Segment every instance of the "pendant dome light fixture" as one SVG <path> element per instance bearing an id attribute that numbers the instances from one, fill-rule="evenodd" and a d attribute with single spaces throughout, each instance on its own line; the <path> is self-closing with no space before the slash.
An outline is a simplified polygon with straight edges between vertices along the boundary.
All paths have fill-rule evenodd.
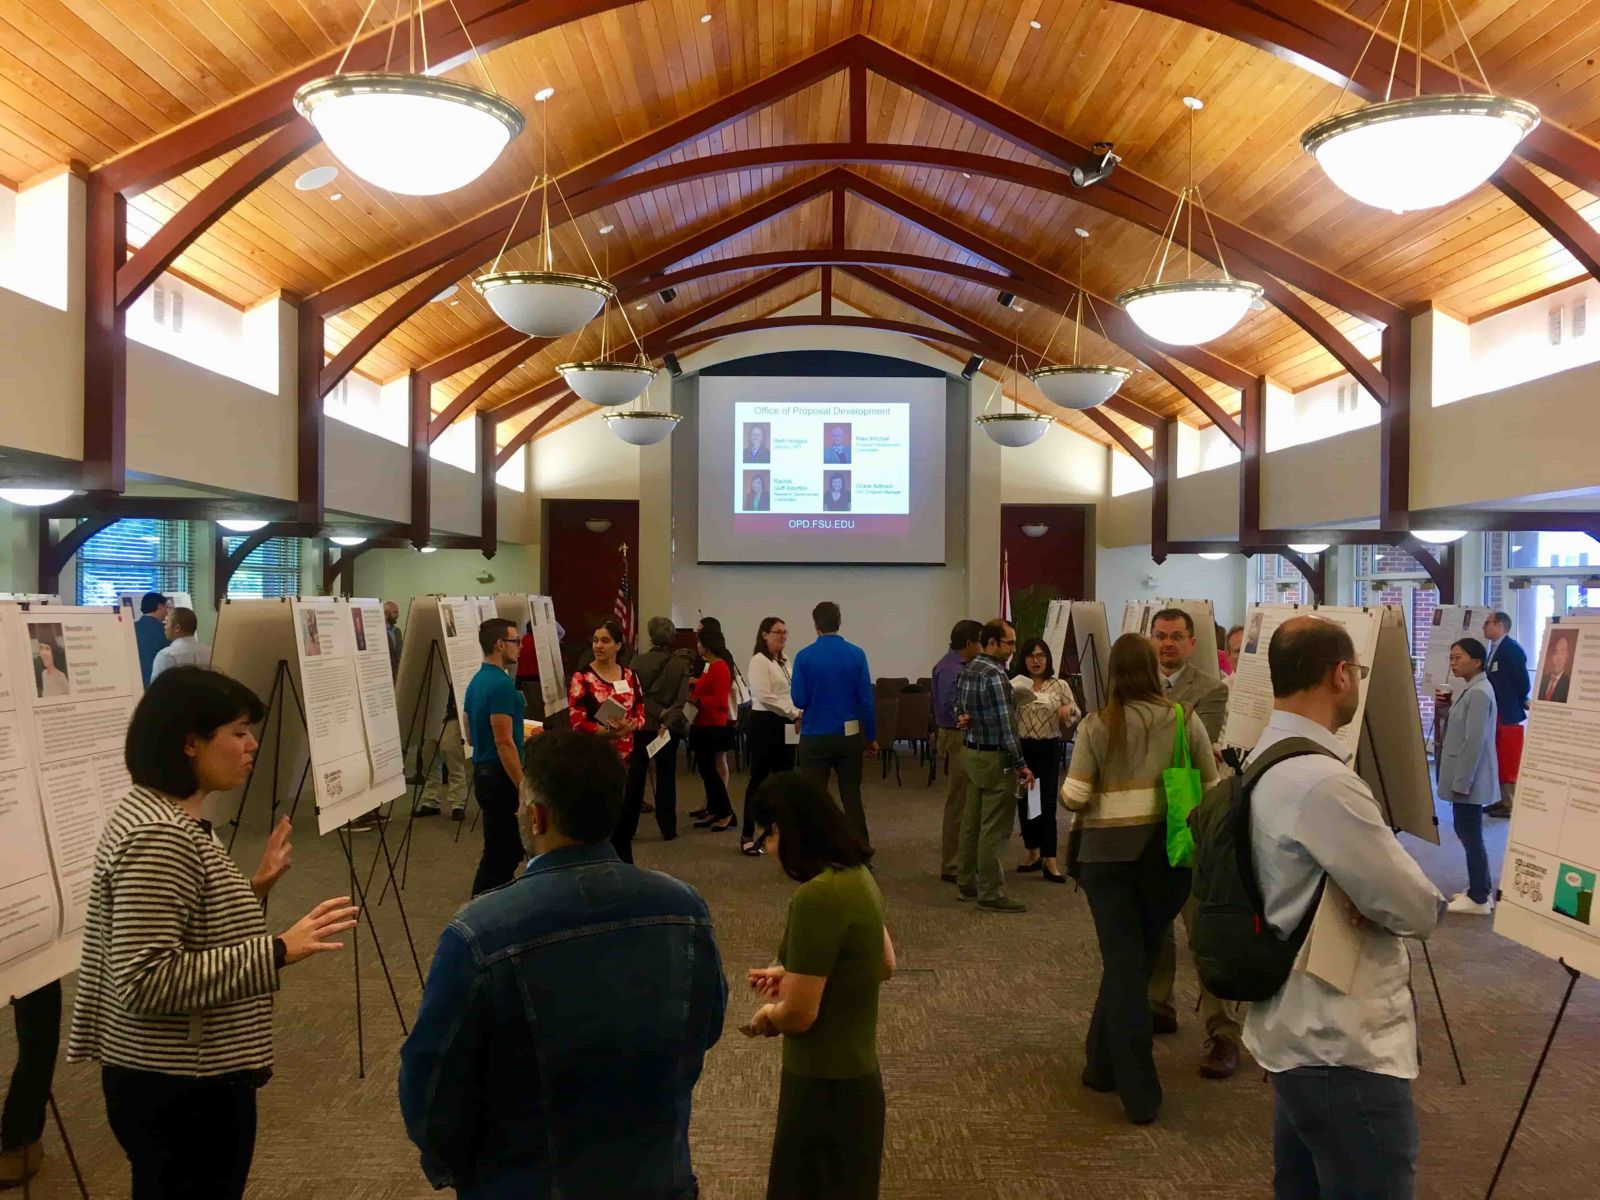
<path id="1" fill-rule="evenodd" d="M 1424 0 L 1417 0 L 1414 95 L 1395 97 L 1399 52 L 1404 44 L 1412 0 L 1404 1 L 1384 99 L 1344 113 L 1335 112 L 1349 90 L 1348 79 L 1328 115 L 1302 132 L 1301 144 L 1342 191 L 1360 202 L 1398 214 L 1440 207 L 1464 196 L 1488 180 L 1540 121 L 1540 109 L 1525 101 L 1495 95 L 1452 1 L 1440 3 L 1440 33 L 1448 34 L 1445 8 L 1456 18 L 1457 29 L 1483 83 L 1482 90 L 1470 90 L 1452 44 L 1451 58 L 1458 91 L 1424 95 L 1422 85 Z M 1372 46 L 1393 0 L 1387 0 L 1351 73 L 1353 79 Z"/>
<path id="2" fill-rule="evenodd" d="M 492 166 L 507 144 L 524 129 L 523 113 L 494 90 L 493 80 L 457 9 L 457 19 L 489 86 L 485 89 L 431 75 L 420 0 L 412 0 L 404 19 L 410 48 L 407 72 L 389 71 L 399 23 L 392 25 L 383 71 L 343 73 L 374 5 L 369 2 L 333 75 L 308 82 L 296 91 L 292 104 L 315 128 L 334 156 L 352 173 L 371 184 L 397 194 L 425 196 L 447 193 L 473 182 Z M 417 43 L 421 43 L 422 71 L 416 71 Z"/>
<path id="3" fill-rule="evenodd" d="M 1020 391 L 1020 375 L 1018 369 L 1021 357 L 1019 340 L 1014 338 L 1014 348 L 1007 365 L 1012 373 L 1014 398 L 1012 412 L 1003 411 L 1003 377 L 997 381 L 982 414 L 974 421 L 993 442 L 1004 448 L 1021 448 L 1039 441 L 1054 422 L 1054 418 L 1044 413 L 1022 410 L 1016 398 Z M 1002 402 L 1002 411 L 993 413 L 987 411 L 998 396 Z"/>
<path id="4" fill-rule="evenodd" d="M 1085 302 L 1099 327 L 1102 337 L 1109 341 L 1092 301 L 1088 299 L 1083 281 L 1085 247 L 1090 234 L 1084 228 L 1075 228 L 1079 240 L 1077 291 L 1071 363 L 1052 366 L 1042 365 L 1028 372 L 1028 377 L 1051 402 L 1065 408 L 1081 411 L 1095 408 L 1109 399 L 1134 373 L 1132 369 L 1106 364 L 1083 364 L 1078 360 Z M 1054 331 L 1045 352 L 1046 357 L 1055 337 Z"/>
<path id="5" fill-rule="evenodd" d="M 513 328 L 531 337 L 554 338 L 574 333 L 585 326 L 615 294 L 614 286 L 601 277 L 556 271 L 550 217 L 550 191 L 553 186 L 563 205 L 567 204 L 549 171 L 548 108 L 555 89 L 546 87 L 534 96 L 542 108 L 541 170 L 524 197 L 490 272 L 474 280 L 474 285 L 500 319 Z M 499 263 L 506 253 L 528 203 L 536 190 L 541 193 L 540 231 L 535 246 L 535 256 L 541 270 L 499 270 Z"/>
<path id="6" fill-rule="evenodd" d="M 633 361 L 611 358 L 608 347 L 609 296 L 602 301 L 600 354 L 597 360 L 562 363 L 557 369 L 572 391 L 585 401 L 603 407 L 613 407 L 630 403 L 643 394 L 656 374 L 623 306 L 617 307 L 639 353 Z M 606 244 L 606 278 L 610 275 L 610 240 Z M 615 227 L 608 225 L 600 230 L 602 236 L 608 235 Z"/>
<path id="7" fill-rule="evenodd" d="M 1227 269 L 1221 248 L 1193 175 L 1193 131 L 1195 114 L 1205 106 L 1197 97 L 1185 97 L 1183 102 L 1188 110 L 1189 165 L 1188 181 L 1181 190 L 1159 246 L 1146 273 L 1146 282 L 1122 292 L 1116 299 L 1143 332 L 1158 341 L 1174 345 L 1196 345 L 1208 342 L 1230 331 L 1263 296 L 1262 286 L 1232 278 Z M 1214 245 L 1221 278 L 1194 278 L 1193 215 L 1198 208 Z M 1180 228 L 1185 228 L 1185 279 L 1165 279 L 1167 264 L 1174 251 Z"/>

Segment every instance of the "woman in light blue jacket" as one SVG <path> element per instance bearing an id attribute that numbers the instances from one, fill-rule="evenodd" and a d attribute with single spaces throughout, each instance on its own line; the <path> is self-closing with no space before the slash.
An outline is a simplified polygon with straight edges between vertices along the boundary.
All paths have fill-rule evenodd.
<path id="1" fill-rule="evenodd" d="M 1438 796 L 1452 804 L 1454 829 L 1466 852 L 1469 888 L 1449 901 L 1449 912 L 1487 915 L 1493 911 L 1492 885 L 1483 833 L 1483 808 L 1498 801 L 1498 767 L 1495 740 L 1497 709 L 1494 692 L 1484 671 L 1486 651 L 1481 641 L 1467 637 L 1452 644 L 1449 659 L 1452 674 L 1468 685 L 1451 704 L 1438 766 Z"/>

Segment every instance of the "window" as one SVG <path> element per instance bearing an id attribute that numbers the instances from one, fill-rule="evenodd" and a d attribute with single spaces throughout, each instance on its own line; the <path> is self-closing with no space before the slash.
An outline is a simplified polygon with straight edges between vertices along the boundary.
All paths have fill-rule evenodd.
<path id="1" fill-rule="evenodd" d="M 1280 556 L 1263 554 L 1254 557 L 1254 573 L 1253 602 L 1259 604 L 1311 604 L 1313 599 L 1305 578 L 1292 563 Z"/>
<path id="2" fill-rule="evenodd" d="M 1512 616 L 1512 635 L 1528 652 L 1530 672 L 1534 667 L 1548 621 L 1578 610 L 1600 606 L 1600 589 L 1593 584 L 1600 571 L 1600 543 L 1583 533 L 1519 531 L 1483 533 L 1484 586 L 1483 602 Z"/>
<path id="3" fill-rule="evenodd" d="M 145 519 L 122 519 L 87 540 L 79 551 L 76 597 L 80 605 L 115 605 L 122 594 L 133 594 L 136 603 L 145 592 L 192 592 L 193 563 L 188 522 Z"/>
<path id="4" fill-rule="evenodd" d="M 239 599 L 292 597 L 300 593 L 300 539 L 291 537 L 277 537 L 269 540 L 250 553 L 234 573 L 228 585 L 228 598 Z M 224 554 L 232 554 L 246 539 L 242 536 L 228 536 L 223 539 Z"/>
<path id="5" fill-rule="evenodd" d="M 1434 716 L 1432 691 L 1421 687 L 1420 676 L 1435 611 L 1438 607 L 1438 591 L 1420 562 L 1405 550 L 1385 545 L 1364 545 L 1355 547 L 1356 604 L 1366 606 L 1393 605 L 1401 609 L 1407 624 L 1407 635 L 1422 722 L 1426 736 L 1431 738 Z"/>

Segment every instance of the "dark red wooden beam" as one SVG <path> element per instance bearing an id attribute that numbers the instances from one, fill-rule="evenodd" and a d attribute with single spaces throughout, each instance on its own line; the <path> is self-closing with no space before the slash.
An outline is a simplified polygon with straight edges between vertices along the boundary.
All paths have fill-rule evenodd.
<path id="1" fill-rule="evenodd" d="M 820 313 L 825 316 L 831 316 L 833 311 L 833 274 L 834 268 L 828 266 L 821 268 Z"/>
<path id="2" fill-rule="evenodd" d="M 1390 382 L 1390 403 L 1380 411 L 1379 520 L 1381 527 L 1390 530 L 1404 530 L 1409 528 L 1411 431 L 1410 386 L 1411 326 L 1409 320 L 1386 327 L 1382 336 L 1384 373 Z"/>
<path id="3" fill-rule="evenodd" d="M 508 352 L 463 388 L 442 411 L 432 418 L 428 433 L 429 444 L 434 441 L 465 412 L 469 411 L 484 394 L 539 350 L 550 343 L 549 339 L 528 338 L 518 347 Z"/>
<path id="4" fill-rule="evenodd" d="M 496 555 L 498 543 L 498 506 L 496 477 L 501 463 L 496 454 L 497 422 L 492 414 L 480 413 L 478 417 L 479 441 L 478 461 L 479 465 L 481 510 L 480 521 L 480 539 L 483 556 L 487 559 Z"/>
<path id="5" fill-rule="evenodd" d="M 304 302 L 297 305 L 297 519 L 305 524 L 320 525 L 324 516 L 324 428 L 323 393 L 319 385 L 324 355 L 324 320 Z"/>
<path id="6" fill-rule="evenodd" d="M 408 375 L 410 499 L 410 539 L 419 548 L 426 545 L 431 535 L 431 457 L 430 452 L 431 384 L 420 371 L 413 369 Z"/>
<path id="7" fill-rule="evenodd" d="M 90 490 L 122 493 L 126 483 L 126 355 L 125 310 L 116 304 L 116 270 L 126 257 L 126 198 L 92 177 L 86 189 L 86 271 L 83 400 L 83 481 Z"/>
<path id="8" fill-rule="evenodd" d="M 1084 414 L 1099 426 L 1149 474 L 1154 475 L 1154 462 L 1150 453 L 1143 449 L 1124 428 L 1099 409 L 1087 410 Z"/>
<path id="9" fill-rule="evenodd" d="M 1245 437 L 1239 472 L 1239 512 L 1238 533 L 1241 544 L 1252 544 L 1260 534 L 1261 507 L 1262 458 L 1264 447 L 1265 377 L 1258 377 L 1254 383 L 1242 393 L 1240 418 Z"/>
<path id="10" fill-rule="evenodd" d="M 1164 421 L 1155 428 L 1151 457 L 1153 461 L 1151 509 L 1151 557 L 1158 564 L 1164 562 L 1169 552 L 1170 484 L 1172 469 L 1173 421 Z"/>

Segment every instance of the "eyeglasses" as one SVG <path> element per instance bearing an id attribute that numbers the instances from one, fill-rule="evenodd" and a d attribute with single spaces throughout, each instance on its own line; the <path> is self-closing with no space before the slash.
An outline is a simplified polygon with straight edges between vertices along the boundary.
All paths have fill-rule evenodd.
<path id="1" fill-rule="evenodd" d="M 1368 678 L 1370 674 L 1370 667 L 1356 662 L 1347 661 L 1338 665 L 1342 665 L 1352 668 L 1357 672 L 1358 678 L 1363 680 Z"/>

